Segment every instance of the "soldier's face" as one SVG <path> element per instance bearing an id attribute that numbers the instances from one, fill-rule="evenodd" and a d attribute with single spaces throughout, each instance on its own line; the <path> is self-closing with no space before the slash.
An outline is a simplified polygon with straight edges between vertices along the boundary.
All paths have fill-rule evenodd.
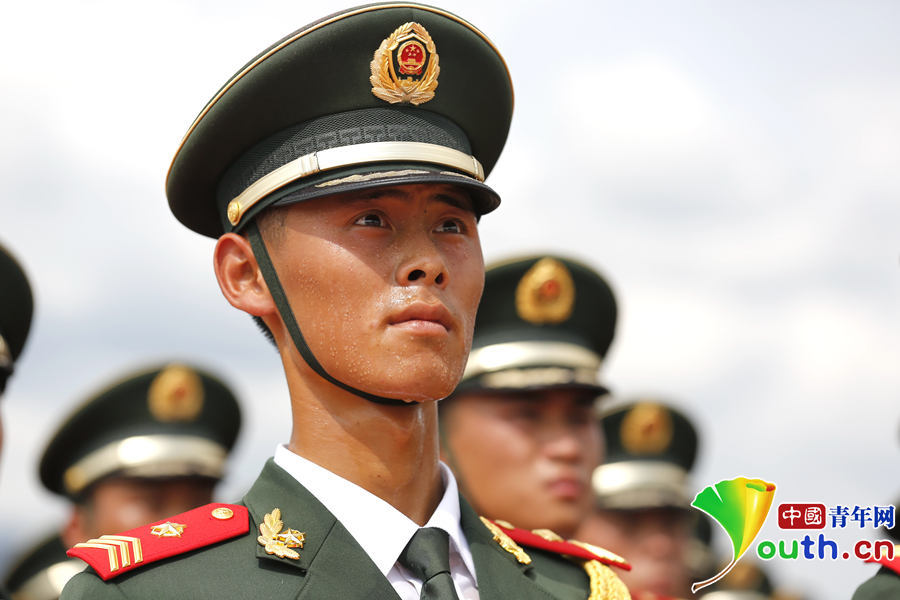
<path id="1" fill-rule="evenodd" d="M 414 184 L 331 196 L 282 208 L 283 223 L 274 231 L 264 230 L 267 246 L 287 297 L 310 349 L 330 375 L 356 388 L 382 396 L 419 401 L 446 397 L 459 382 L 470 347 L 475 315 L 483 287 L 484 267 L 476 219 L 467 193 L 450 185 Z M 293 350 L 293 359 L 302 371 L 311 372 Z"/>
<path id="2" fill-rule="evenodd" d="M 469 499 L 480 513 L 490 518 L 503 519 L 522 529 L 549 528 L 569 537 L 590 509 L 590 475 L 600 460 L 601 433 L 593 416 L 594 392 L 562 389 L 519 393 L 468 393 L 452 398 L 442 409 L 441 415 L 445 457 L 455 469 Z"/>
<path id="3" fill-rule="evenodd" d="M 641 510 L 596 511 L 578 532 L 580 539 L 606 548 L 626 558 L 633 567 L 631 571 L 619 573 L 629 589 L 669 596 L 687 596 L 690 583 L 687 555 L 691 532 L 692 516 L 688 511 L 672 508 L 657 508 Z"/>
<path id="4" fill-rule="evenodd" d="M 204 478 L 186 477 L 160 480 L 114 477 L 99 482 L 91 491 L 88 502 L 75 508 L 76 513 L 65 532 L 65 540 L 69 545 L 102 535 L 120 533 L 188 510 L 210 502 L 214 485 L 214 481 Z"/>

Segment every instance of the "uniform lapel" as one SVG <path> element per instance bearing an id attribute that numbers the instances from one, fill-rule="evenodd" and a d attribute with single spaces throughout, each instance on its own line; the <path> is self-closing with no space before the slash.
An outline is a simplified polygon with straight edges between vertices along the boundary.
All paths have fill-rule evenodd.
<path id="1" fill-rule="evenodd" d="M 302 575 L 295 598 L 334 600 L 398 600 L 398 596 L 385 577 L 346 529 L 310 492 L 270 459 L 254 485 L 243 499 L 251 514 L 253 535 L 259 535 L 259 526 L 266 514 L 280 508 L 284 531 L 290 528 L 304 533 L 305 538 L 303 548 L 294 548 L 301 556 L 296 560 L 268 554 L 262 545 L 257 545 L 256 554 L 262 568 L 279 571 L 285 570 Z"/>
<path id="2" fill-rule="evenodd" d="M 518 562 L 514 556 L 505 550 L 495 541 L 491 533 L 464 499 L 460 496 L 461 525 L 471 550 L 475 566 L 480 600 L 498 600 L 511 598 L 522 599 L 538 598 L 545 600 L 551 596 L 535 584 L 529 576 L 532 567 Z"/>

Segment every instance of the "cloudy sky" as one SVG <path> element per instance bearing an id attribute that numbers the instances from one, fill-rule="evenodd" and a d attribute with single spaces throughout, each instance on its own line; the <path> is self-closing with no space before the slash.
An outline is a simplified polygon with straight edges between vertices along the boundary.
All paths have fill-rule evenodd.
<path id="1" fill-rule="evenodd" d="M 693 478 L 699 487 L 743 474 L 777 483 L 776 502 L 822 502 L 829 506 L 886 504 L 900 495 L 900 340 L 900 201 L 900 44 L 897 40 L 900 5 L 892 1 L 521 2 L 511 11 L 494 2 L 459 0 L 441 4 L 483 28 L 507 58 L 516 90 L 516 112 L 506 149 L 490 180 L 504 198 L 501 208 L 481 221 L 486 260 L 545 250 L 571 255 L 597 267 L 614 283 L 622 318 L 604 372 L 621 395 L 652 394 L 673 400 L 693 415 L 702 433 L 701 455 Z M 246 425 L 221 496 L 233 500 L 247 487 L 276 443 L 287 439 L 289 413 L 278 359 L 245 316 L 231 309 L 220 296 L 211 269 L 212 242 L 181 227 L 169 213 L 162 188 L 169 160 L 195 114 L 226 79 L 260 50 L 293 29 L 347 4 L 332 2 L 126 2 L 19 2 L 0 23 L 0 240 L 19 255 L 35 285 L 37 305 L 33 334 L 2 404 L 6 434 L 0 474 L 0 568 L 63 516 L 63 503 L 41 490 L 35 468 L 45 441 L 73 405 L 127 369 L 176 358 L 203 365 L 224 375 L 244 400 Z M 772 561 L 775 580 L 823 599 L 842 599 L 875 569 L 849 561 Z M 846 545 L 876 534 L 859 528 L 828 533 Z M 786 539 L 771 517 L 759 539 Z"/>

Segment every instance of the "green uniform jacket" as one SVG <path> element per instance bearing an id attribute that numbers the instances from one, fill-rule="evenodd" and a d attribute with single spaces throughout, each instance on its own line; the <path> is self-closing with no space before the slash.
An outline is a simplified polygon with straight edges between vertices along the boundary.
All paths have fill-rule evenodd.
<path id="1" fill-rule="evenodd" d="M 852 596 L 852 600 L 891 600 L 900 599 L 900 575 L 887 567 L 882 566 L 874 576 L 860 585 Z"/>
<path id="2" fill-rule="evenodd" d="M 147 565 L 104 582 L 89 568 L 71 580 L 63 592 L 60 600 L 145 598 L 157 600 L 179 598 L 202 599 L 248 598 L 326 600 L 398 600 L 398 596 L 385 577 L 345 528 L 313 495 L 270 459 L 243 501 L 250 513 L 250 531 L 244 535 Z M 499 545 L 469 505 L 461 498 L 461 525 L 472 552 L 481 600 L 518 599 L 584 599 L 588 597 L 589 577 L 580 564 L 557 555 L 529 548 L 532 564 L 524 565 Z M 259 522 L 275 508 L 280 508 L 284 526 L 305 532 L 305 543 L 298 561 L 269 555 L 257 541 Z"/>

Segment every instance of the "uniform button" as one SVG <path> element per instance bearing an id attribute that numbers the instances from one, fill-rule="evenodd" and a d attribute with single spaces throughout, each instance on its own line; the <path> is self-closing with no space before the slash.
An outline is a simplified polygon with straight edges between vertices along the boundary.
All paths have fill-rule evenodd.
<path id="1" fill-rule="evenodd" d="M 219 507 L 212 510 L 211 514 L 215 519 L 222 520 L 227 520 L 233 517 L 234 513 L 231 509 L 224 507 Z"/>

